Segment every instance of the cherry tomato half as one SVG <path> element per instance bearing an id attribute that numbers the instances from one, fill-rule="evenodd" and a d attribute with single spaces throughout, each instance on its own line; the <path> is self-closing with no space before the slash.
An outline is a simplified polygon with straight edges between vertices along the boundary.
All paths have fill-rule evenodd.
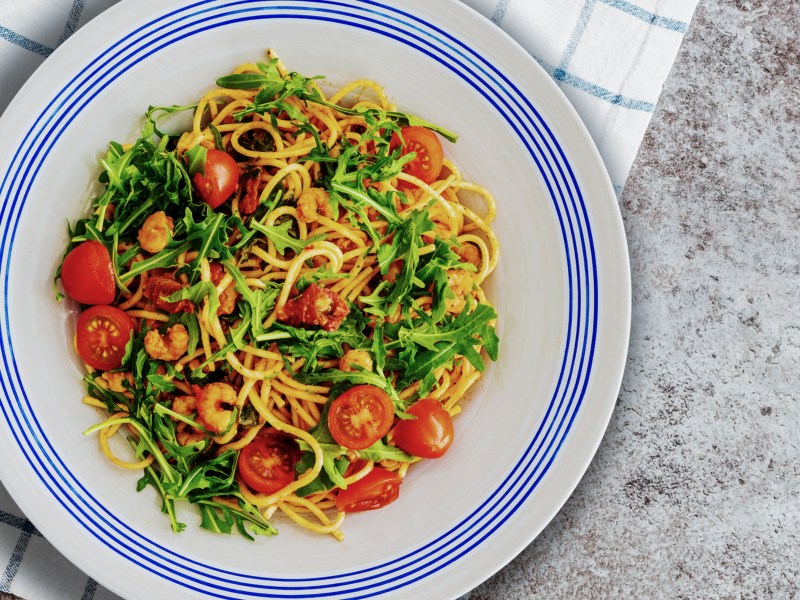
<path id="1" fill-rule="evenodd" d="M 216 208 L 228 200 L 236 190 L 240 175 L 237 163 L 230 155 L 223 151 L 215 149 L 208 149 L 204 172 L 195 173 L 192 180 L 196 190 L 201 199 L 212 208 Z"/>
<path id="2" fill-rule="evenodd" d="M 417 418 L 399 421 L 393 432 L 393 440 L 400 449 L 410 454 L 423 458 L 437 458 L 442 456 L 452 444 L 454 437 L 454 430 L 451 416 L 444 409 L 438 400 L 431 398 L 426 398 L 417 402 L 406 411 Z"/>
<path id="3" fill-rule="evenodd" d="M 82 360 L 93 368 L 105 371 L 120 368 L 125 352 L 125 347 L 130 339 L 134 329 L 133 321 L 126 313 L 119 309 L 111 306 L 93 306 L 82 312 L 78 319 L 76 335 L 76 345 L 78 353 Z"/>
<path id="4" fill-rule="evenodd" d="M 292 437 L 273 428 L 266 428 L 261 430 L 251 442 L 241 450 L 237 465 L 238 473 L 246 485 L 254 491 L 266 494 L 275 493 L 293 481 L 295 476 L 295 465 L 299 460 L 302 453 Z"/>
<path id="5" fill-rule="evenodd" d="M 395 473 L 381 467 L 375 467 L 370 473 L 360 480 L 351 484 L 345 489 L 339 491 L 336 500 L 338 510 L 344 512 L 356 512 L 381 508 L 394 501 L 399 497 L 399 489 L 402 479 Z"/>
<path id="6" fill-rule="evenodd" d="M 112 263 L 110 255 L 105 246 L 96 240 L 87 240 L 75 247 L 66 255 L 61 268 L 61 279 L 66 295 L 79 303 L 93 305 L 110 304 L 114 300 L 116 288 Z"/>
<path id="7" fill-rule="evenodd" d="M 394 417 L 394 410 L 391 400 L 385 391 L 375 386 L 365 384 L 352 387 L 332 401 L 328 414 L 328 426 L 335 441 L 346 448 L 354 450 L 360 450 L 368 448 L 385 435 L 391 427 Z"/>
<path id="8" fill-rule="evenodd" d="M 435 133 L 428 129 L 420 126 L 411 126 L 400 129 L 403 140 L 401 156 L 415 151 L 416 157 L 403 167 L 403 172 L 418 178 L 424 182 L 429 184 L 437 180 L 441 172 L 443 163 L 443 150 L 442 145 Z M 390 148 L 393 149 L 400 146 L 400 140 L 398 136 L 394 135 L 390 143 Z"/>

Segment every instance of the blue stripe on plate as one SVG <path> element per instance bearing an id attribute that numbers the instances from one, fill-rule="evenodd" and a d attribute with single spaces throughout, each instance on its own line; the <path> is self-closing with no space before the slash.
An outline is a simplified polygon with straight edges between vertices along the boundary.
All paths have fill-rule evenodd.
<path id="1" fill-rule="evenodd" d="M 8 379 L 8 362 L 3 362 L 2 383 L 8 397 L 17 399 L 10 415 L 4 403 L 2 409 L 21 448 L 30 450 L 37 466 L 44 469 L 43 483 L 66 510 L 111 549 L 129 557 L 132 562 L 175 583 L 216 596 L 245 593 L 275 598 L 280 591 L 293 597 L 332 596 L 365 597 L 404 586 L 435 573 L 479 545 L 516 512 L 548 470 L 575 417 L 587 385 L 596 334 L 596 274 L 591 233 L 577 182 L 562 149 L 529 101 L 516 88 L 492 87 L 505 79 L 499 71 L 464 44 L 411 14 L 374 2 L 361 2 L 359 8 L 321 0 L 301 6 L 257 6 L 257 2 L 200 2 L 150 22 L 120 40 L 89 65 L 55 97 L 41 117 L 43 126 L 30 136 L 14 157 L 11 182 L 6 176 L 0 189 L 9 188 L 11 200 L 4 208 L 3 248 L 6 286 L 14 232 L 32 180 L 59 135 L 96 94 L 129 68 L 164 46 L 205 30 L 251 19 L 312 18 L 360 28 L 391 37 L 445 65 L 495 105 L 526 146 L 550 191 L 564 236 L 570 299 L 569 325 L 561 376 L 547 414 L 523 457 L 481 508 L 436 540 L 404 556 L 373 568 L 333 576 L 277 579 L 228 572 L 187 559 L 157 545 L 120 523 L 86 491 L 54 452 L 38 424 L 13 361 L 7 306 L 6 326 L 0 339 L 4 358 L 11 361 L 14 382 Z M 351 23 L 339 18 L 342 9 L 359 20 Z M 58 115 L 58 128 L 48 129 Z M 8 219 L 14 219 L 9 239 Z M 589 280 L 592 289 L 586 289 L 584 280 Z"/>

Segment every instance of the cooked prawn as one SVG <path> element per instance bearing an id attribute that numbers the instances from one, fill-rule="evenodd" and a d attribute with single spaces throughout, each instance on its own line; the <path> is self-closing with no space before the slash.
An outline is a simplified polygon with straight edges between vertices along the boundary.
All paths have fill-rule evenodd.
<path id="1" fill-rule="evenodd" d="M 320 215 L 330 218 L 333 214 L 329 199 L 328 192 L 324 189 L 312 187 L 303 192 L 297 200 L 297 205 L 298 219 L 305 223 L 310 223 L 316 221 Z"/>
<path id="2" fill-rule="evenodd" d="M 133 376 L 131 372 L 108 371 L 101 374 L 102 379 L 105 380 L 108 385 L 108 389 L 113 392 L 120 393 L 127 392 L 134 388 L 135 385 Z M 124 386 L 124 382 L 129 383 L 128 387 Z"/>
<path id="3" fill-rule="evenodd" d="M 151 358 L 166 361 L 176 361 L 188 351 L 189 335 L 184 325 L 179 323 L 170 327 L 163 336 L 156 330 L 149 330 L 145 336 L 144 343 L 146 351 Z"/>
<path id="4" fill-rule="evenodd" d="M 173 233 L 174 227 L 173 219 L 166 215 L 165 211 L 158 211 L 148 216 L 144 222 L 138 233 L 138 240 L 143 250 L 152 254 L 158 253 L 166 247 Z"/>
<path id="5" fill-rule="evenodd" d="M 231 425 L 238 393 L 230 384 L 219 382 L 209 384 L 202 388 L 195 387 L 198 419 L 204 425 L 208 431 L 218 434 L 222 433 Z"/>
<path id="6" fill-rule="evenodd" d="M 176 426 L 176 439 L 183 447 L 192 444 L 202 441 L 207 437 L 202 431 L 180 420 Z M 183 395 L 173 398 L 171 409 L 175 412 L 184 416 L 190 416 L 196 412 L 197 408 L 197 402 L 195 397 L 190 395 Z"/>
<path id="7" fill-rule="evenodd" d="M 373 368 L 373 362 L 369 352 L 362 350 L 350 350 L 345 352 L 339 361 L 339 370 L 347 372 L 354 372 L 357 370 L 355 366 L 361 367 L 365 370 L 371 372 Z"/>

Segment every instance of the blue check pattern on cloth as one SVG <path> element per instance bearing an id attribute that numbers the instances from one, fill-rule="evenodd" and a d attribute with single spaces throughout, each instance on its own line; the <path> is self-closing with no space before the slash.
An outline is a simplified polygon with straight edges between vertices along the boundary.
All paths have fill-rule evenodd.
<path id="1" fill-rule="evenodd" d="M 616 191 L 620 194 L 666 79 L 698 0 L 461 0 L 500 27 L 525 48 L 554 79 L 584 121 L 603 158 Z M 66 599 L 111 600 L 119 598 L 82 573 L 49 545 L 0 485 L 0 600 L 12 594 L 28 600 Z M 0 13 L 0 114 L 39 64 L 82 25 L 118 0 L 1 0 Z"/>

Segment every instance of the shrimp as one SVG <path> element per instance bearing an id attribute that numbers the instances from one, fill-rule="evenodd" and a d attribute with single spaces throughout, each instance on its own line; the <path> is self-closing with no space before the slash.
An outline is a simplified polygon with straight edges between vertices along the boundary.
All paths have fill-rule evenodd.
<path id="1" fill-rule="evenodd" d="M 119 393 L 129 392 L 134 386 L 134 379 L 131 372 L 115 372 L 109 371 L 102 373 L 101 377 L 107 382 L 109 391 Z M 129 387 L 124 387 L 124 382 L 128 382 Z"/>
<path id="2" fill-rule="evenodd" d="M 189 416 L 196 412 L 196 397 L 189 395 L 180 395 L 182 396 L 177 396 L 173 399 L 171 408 L 175 412 L 183 416 Z"/>
<path id="3" fill-rule="evenodd" d="M 297 201 L 298 219 L 305 223 L 315 222 L 320 215 L 329 218 L 333 216 L 332 208 L 330 204 L 328 192 L 320 188 L 309 188 L 301 194 Z"/>
<path id="4" fill-rule="evenodd" d="M 164 211 L 158 211 L 148 216 L 144 222 L 138 233 L 138 240 L 143 250 L 152 254 L 158 253 L 166 247 L 173 233 L 174 226 L 173 219 L 166 215 Z"/>
<path id="5" fill-rule="evenodd" d="M 364 370 L 372 372 L 373 367 L 373 362 L 369 353 L 364 350 L 350 350 L 345 352 L 339 361 L 339 370 L 347 372 L 354 372 L 358 370 L 354 366 L 362 367 Z"/>
<path id="6" fill-rule="evenodd" d="M 461 313 L 465 307 L 467 302 L 467 297 L 473 290 L 475 279 L 475 274 L 466 270 L 458 269 L 451 269 L 447 271 L 448 286 L 455 296 L 452 298 L 445 298 L 445 306 L 449 313 L 456 314 Z"/>
<path id="7" fill-rule="evenodd" d="M 209 384 L 202 388 L 194 386 L 197 407 L 198 419 L 208 431 L 218 434 L 222 433 L 231 425 L 237 400 L 237 391 L 228 383 L 217 382 Z"/>
<path id="8" fill-rule="evenodd" d="M 454 247 L 453 251 L 460 257 L 462 261 L 473 265 L 479 270 L 481 266 L 481 253 L 478 247 L 470 243 L 465 243 L 458 247 Z"/>
<path id="9" fill-rule="evenodd" d="M 207 436 L 200 430 L 180 420 L 176 426 L 176 439 L 183 447 L 192 444 L 205 440 Z M 174 398 L 171 407 L 174 412 L 184 416 L 189 416 L 196 412 L 197 408 L 196 397 L 189 395 L 182 395 Z"/>
<path id="10" fill-rule="evenodd" d="M 187 352 L 189 341 L 189 335 L 184 325 L 179 323 L 170 327 L 163 336 L 156 330 L 149 330 L 145 336 L 144 343 L 146 351 L 151 358 L 160 360 L 171 361 L 177 360 Z"/>

